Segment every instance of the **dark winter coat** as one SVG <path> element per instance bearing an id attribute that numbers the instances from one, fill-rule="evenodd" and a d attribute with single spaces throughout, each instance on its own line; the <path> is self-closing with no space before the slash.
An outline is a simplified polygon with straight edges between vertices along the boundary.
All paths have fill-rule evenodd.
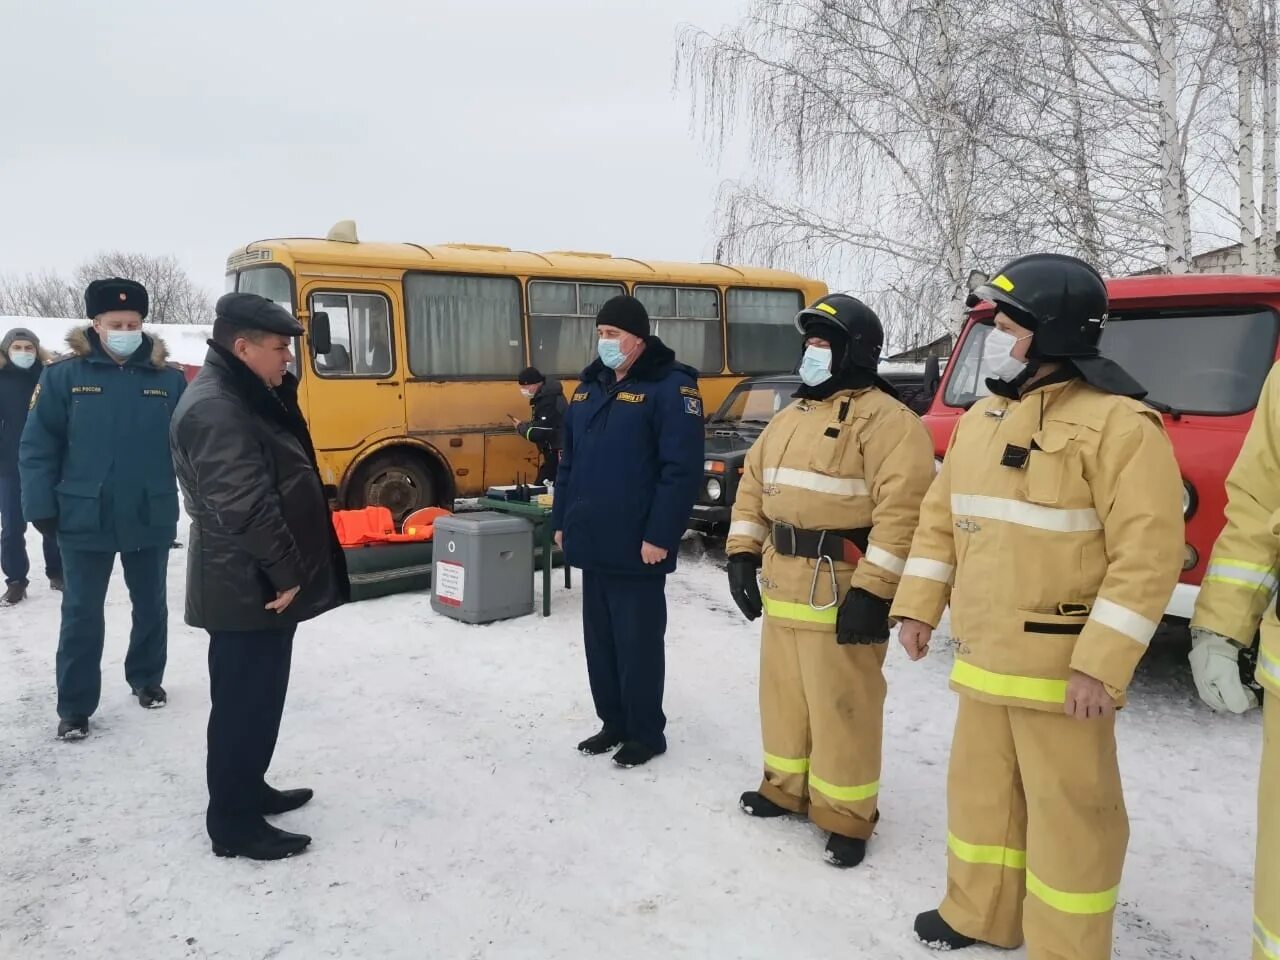
<path id="1" fill-rule="evenodd" d="M 21 437 L 28 415 L 31 399 L 44 367 L 49 358 L 45 351 L 39 349 L 37 362 L 29 369 L 23 369 L 10 362 L 7 352 L 0 351 L 0 476 L 11 478 L 18 477 L 19 447 Z"/>
<path id="2" fill-rule="evenodd" d="M 141 347 L 122 364 L 107 354 L 91 326 L 74 330 L 66 337 L 71 353 L 47 365 L 41 375 L 20 442 L 19 461 L 24 518 L 29 522 L 56 518 L 60 544 L 73 549 L 110 552 L 169 547 L 175 538 L 179 512 L 177 491 L 168 442 L 169 420 L 187 384 L 180 369 L 166 362 L 167 352 L 162 340 L 144 334 Z"/>
<path id="3" fill-rule="evenodd" d="M 697 388 L 697 370 L 676 361 L 674 353 L 655 337 L 649 337 L 646 349 L 621 383 L 599 359 L 585 370 L 572 396 L 565 421 L 565 442 L 556 483 L 553 520 L 557 530 L 562 531 L 567 562 L 581 569 L 624 575 L 668 574 L 676 569 L 676 554 L 703 477 L 704 421 L 702 401 Z M 644 541 L 669 551 L 662 564 L 646 565 L 640 557 Z"/>
<path id="4" fill-rule="evenodd" d="M 563 393 L 563 387 L 559 380 L 548 378 L 541 385 L 534 397 L 530 399 L 531 411 L 530 420 L 517 423 L 516 432 L 544 452 L 563 449 L 563 427 L 568 404 Z"/>
<path id="5" fill-rule="evenodd" d="M 276 628 L 308 620 L 349 601 L 350 591 L 344 555 L 336 537 L 308 429 L 297 402 L 297 380 L 289 373 L 280 387 L 271 390 L 231 352 L 211 343 L 210 352 L 175 413 L 170 433 L 173 456 L 190 521 L 185 622 L 210 631 L 244 631 Z M 265 605 L 293 586 L 302 588 L 281 615 L 265 609 Z"/>

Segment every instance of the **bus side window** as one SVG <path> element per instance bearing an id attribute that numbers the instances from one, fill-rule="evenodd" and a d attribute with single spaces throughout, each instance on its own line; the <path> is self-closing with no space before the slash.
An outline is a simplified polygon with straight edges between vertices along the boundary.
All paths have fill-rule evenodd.
<path id="1" fill-rule="evenodd" d="M 332 346 L 329 354 L 314 357 L 315 370 L 320 376 L 328 378 L 351 377 L 389 377 L 394 369 L 389 309 L 386 297 L 374 294 L 318 293 L 311 296 L 311 313 L 325 312 L 329 315 Z"/>

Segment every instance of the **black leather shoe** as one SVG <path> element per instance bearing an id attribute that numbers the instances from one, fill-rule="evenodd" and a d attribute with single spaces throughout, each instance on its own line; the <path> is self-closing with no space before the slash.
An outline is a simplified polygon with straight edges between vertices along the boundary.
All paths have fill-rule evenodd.
<path id="1" fill-rule="evenodd" d="M 313 790 L 309 788 L 300 788 L 281 791 L 268 787 L 262 805 L 262 811 L 264 815 L 278 815 L 295 810 L 303 806 L 313 798 Z"/>
<path id="2" fill-rule="evenodd" d="M 642 743 L 635 741 L 629 741 L 622 746 L 613 757 L 613 762 L 618 766 L 624 768 L 633 768 L 645 764 L 666 750 L 656 750 Z"/>
<path id="3" fill-rule="evenodd" d="M 57 738 L 64 740 L 77 740 L 86 738 L 89 733 L 89 724 L 87 719 L 82 719 L 61 720 L 58 725 Z"/>
<path id="4" fill-rule="evenodd" d="M 742 794 L 740 798 L 740 806 L 742 810 L 753 817 L 764 818 L 772 818 L 790 815 L 791 811 L 778 805 L 757 791 L 750 791 Z"/>
<path id="5" fill-rule="evenodd" d="M 625 739 L 620 735 L 606 728 L 578 744 L 577 750 L 587 756 L 596 756 L 608 752 L 621 745 Z"/>
<path id="6" fill-rule="evenodd" d="M 212 840 L 212 850 L 216 856 L 224 858 L 244 857 L 255 860 L 266 861 L 285 859 L 301 852 L 310 844 L 312 838 L 306 835 L 290 833 L 270 826 L 264 823 L 263 827 L 247 836 Z"/>
<path id="7" fill-rule="evenodd" d="M 167 703 L 167 695 L 162 686 L 154 685 L 132 691 L 144 709 L 156 709 L 163 708 Z"/>
<path id="8" fill-rule="evenodd" d="M 918 939 L 928 948 L 939 951 L 946 951 L 962 949 L 973 946 L 980 942 L 959 933 L 949 926 L 936 909 L 918 915 L 915 921 L 914 931 Z"/>

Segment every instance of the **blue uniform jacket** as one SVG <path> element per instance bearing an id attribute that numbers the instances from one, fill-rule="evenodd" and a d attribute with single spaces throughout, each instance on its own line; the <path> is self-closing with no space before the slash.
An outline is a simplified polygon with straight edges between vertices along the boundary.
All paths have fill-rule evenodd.
<path id="1" fill-rule="evenodd" d="M 41 375 L 20 443 L 19 460 L 24 518 L 28 521 L 57 518 L 60 545 L 72 549 L 119 552 L 172 545 L 179 513 L 177 488 L 168 439 L 170 417 L 187 383 L 180 369 L 166 364 L 167 351 L 161 340 L 145 335 L 143 345 L 122 365 L 107 355 L 92 327 L 73 330 L 67 339 L 73 355 L 50 363 Z"/>
<path id="2" fill-rule="evenodd" d="M 565 419 L 563 451 L 556 482 L 553 517 L 556 530 L 562 531 L 567 563 L 582 569 L 622 575 L 669 574 L 675 570 L 677 551 L 703 478 L 704 420 L 702 401 L 697 388 L 697 370 L 677 362 L 673 352 L 653 336 L 621 384 L 616 381 L 614 372 L 598 360 L 585 370 L 572 396 Z M 640 559 L 643 541 L 668 550 L 667 560 L 649 566 Z"/>

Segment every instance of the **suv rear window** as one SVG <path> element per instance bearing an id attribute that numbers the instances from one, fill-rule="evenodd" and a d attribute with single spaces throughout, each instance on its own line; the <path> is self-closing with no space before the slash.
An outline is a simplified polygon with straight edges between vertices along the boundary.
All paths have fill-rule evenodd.
<path id="1" fill-rule="evenodd" d="M 1115 360 L 1148 390 L 1148 400 L 1167 405 L 1182 413 L 1209 415 L 1236 415 L 1254 409 L 1266 377 L 1274 362 L 1280 316 L 1270 309 L 1209 312 L 1203 310 L 1124 312 L 1113 314 L 1104 329 L 1100 345 L 1103 355 Z M 952 367 L 943 401 L 949 405 L 966 407 L 989 393 L 984 383 L 989 373 L 982 369 L 983 344 L 993 325 L 985 321 L 972 326 Z"/>

